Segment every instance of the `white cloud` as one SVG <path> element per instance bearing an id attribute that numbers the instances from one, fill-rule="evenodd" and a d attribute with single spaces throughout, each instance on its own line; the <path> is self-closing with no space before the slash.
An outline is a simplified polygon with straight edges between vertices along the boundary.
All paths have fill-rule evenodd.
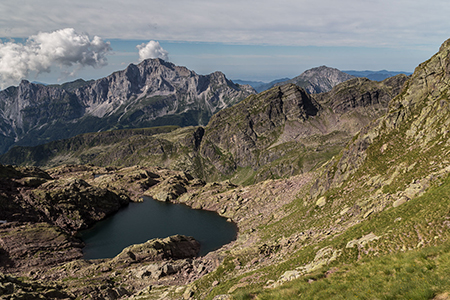
<path id="1" fill-rule="evenodd" d="M 30 36 L 24 44 L 18 43 L 11 41 L 4 43 L 0 41 L 0 87 L 4 88 L 10 85 L 16 84 L 22 79 L 27 77 L 31 71 L 37 74 L 51 71 L 52 66 L 56 65 L 66 70 L 62 71 L 67 73 L 67 68 L 75 66 L 75 71 L 80 68 L 87 66 L 98 68 L 107 65 L 106 55 L 111 49 L 110 44 L 96 36 L 91 40 L 87 34 L 77 34 L 73 28 L 67 28 L 47 33 L 49 32 L 41 32 L 36 35 Z"/>
<path id="2" fill-rule="evenodd" d="M 151 40 L 146 44 L 144 43 L 140 45 L 136 46 L 139 50 L 139 59 L 140 61 L 151 58 L 159 58 L 167 61 L 168 59 L 168 51 L 164 50 L 159 43 L 159 42 Z"/>

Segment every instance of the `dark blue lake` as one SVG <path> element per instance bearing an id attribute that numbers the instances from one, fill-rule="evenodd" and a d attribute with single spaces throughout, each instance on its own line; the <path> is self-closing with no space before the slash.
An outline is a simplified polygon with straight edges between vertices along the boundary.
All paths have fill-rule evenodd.
<path id="1" fill-rule="evenodd" d="M 112 216 L 95 224 L 92 228 L 80 232 L 80 236 L 86 244 L 84 250 L 84 259 L 111 258 L 120 253 L 124 248 L 133 244 L 143 243 L 150 239 L 161 238 L 176 234 L 180 234 L 194 237 L 201 245 L 200 255 L 204 255 L 234 240 L 237 234 L 237 229 L 235 224 L 226 221 L 226 219 L 213 212 L 192 209 L 185 205 L 160 202 L 144 196 L 144 201 L 140 203 L 132 203 Z"/>

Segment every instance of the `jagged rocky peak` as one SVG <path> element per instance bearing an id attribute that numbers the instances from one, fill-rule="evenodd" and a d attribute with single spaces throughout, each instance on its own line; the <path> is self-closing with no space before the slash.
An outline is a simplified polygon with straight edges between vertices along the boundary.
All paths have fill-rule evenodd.
<path id="1" fill-rule="evenodd" d="M 3 152 L 16 143 L 27 146 L 69 137 L 82 133 L 108 130 L 116 128 L 134 128 L 167 125 L 206 125 L 212 115 L 223 108 L 234 105 L 255 92 L 250 86 L 238 86 L 227 79 L 223 73 L 217 72 L 207 75 L 199 75 L 188 69 L 160 59 L 147 59 L 136 65 L 130 64 L 127 68 L 100 79 L 89 81 L 78 80 L 70 83 L 50 86 L 38 85 L 23 81 L 19 87 L 12 87 L 0 92 L 0 133 L 6 138 L 0 141 L 0 151 Z M 60 123 L 69 119 L 70 123 Z"/>
<path id="2" fill-rule="evenodd" d="M 144 79 L 150 77 L 160 76 L 165 77 L 171 78 L 176 77 L 191 77 L 197 75 L 196 73 L 182 66 L 177 66 L 172 63 L 163 60 L 158 58 L 159 59 L 147 59 L 143 61 L 137 65 L 131 64 L 128 67 L 125 72 L 135 71 L 133 73 L 139 72 L 137 75 L 141 76 Z"/>
<path id="3" fill-rule="evenodd" d="M 265 134 L 267 130 L 278 124 L 282 124 L 287 120 L 301 120 L 317 114 L 318 110 L 318 104 L 301 88 L 293 84 L 287 84 L 282 86 L 276 87 L 257 95 L 253 95 L 237 105 L 222 111 L 215 115 L 213 117 L 208 125 L 209 128 L 219 128 L 223 126 L 224 122 L 228 123 L 232 126 L 239 126 L 240 123 L 250 122 L 251 130 L 255 130 Z"/>
<path id="4" fill-rule="evenodd" d="M 225 174 L 233 171 L 237 167 L 246 167 L 251 166 L 257 169 L 259 155 L 259 151 L 266 148 L 277 140 L 286 123 L 290 121 L 302 122 L 318 113 L 319 105 L 301 88 L 293 84 L 288 84 L 283 86 L 273 88 L 257 95 L 253 95 L 234 106 L 223 110 L 213 116 L 208 124 L 201 148 L 202 155 L 210 160 L 219 171 Z M 233 159 L 228 161 L 217 155 L 217 149 L 222 149 L 222 153 L 229 153 Z"/>

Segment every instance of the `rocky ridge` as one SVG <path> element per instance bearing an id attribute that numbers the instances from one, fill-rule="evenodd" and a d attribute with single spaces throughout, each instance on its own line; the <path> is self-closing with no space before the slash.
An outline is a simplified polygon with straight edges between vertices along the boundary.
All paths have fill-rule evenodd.
<path id="1" fill-rule="evenodd" d="M 217 72 L 207 75 L 199 75 L 190 70 L 159 59 L 150 59 L 142 62 L 138 65 L 131 64 L 125 70 L 116 72 L 102 79 L 86 82 L 82 80 L 55 86 L 45 86 L 24 81 L 17 87 L 10 87 L 0 92 L 0 133 L 2 137 L 0 152 L 4 152 L 13 145 L 37 145 L 52 140 L 71 137 L 82 133 L 124 128 L 148 127 L 160 125 L 203 125 L 207 123 L 211 115 L 224 108 L 237 103 L 255 91 L 250 86 L 238 86 L 227 79 L 223 73 Z"/>
<path id="2" fill-rule="evenodd" d="M 449 50 L 447 41 L 441 47 L 440 51 L 429 60 L 419 65 L 401 93 L 390 103 L 388 113 L 375 121 L 372 125 L 365 128 L 357 135 L 353 143 L 348 145 L 340 157 L 329 164 L 335 165 L 315 186 L 323 186 L 316 190 L 321 194 L 324 190 L 335 187 L 363 168 L 363 164 L 370 164 L 376 158 L 394 156 L 397 166 L 384 162 L 379 166 L 371 166 L 372 172 L 382 169 L 386 169 L 386 174 L 376 180 L 380 186 L 392 186 L 394 190 L 405 188 L 410 183 L 405 181 L 408 176 L 398 176 L 403 172 L 409 172 L 421 169 L 422 175 L 428 175 L 434 171 L 446 169 L 445 159 L 442 155 L 446 145 L 448 114 L 447 100 L 449 95 L 447 87 L 448 81 Z M 403 154 L 400 149 L 407 149 Z M 435 165 L 440 161 L 439 168 Z M 415 160 L 418 155 L 421 159 Z"/>

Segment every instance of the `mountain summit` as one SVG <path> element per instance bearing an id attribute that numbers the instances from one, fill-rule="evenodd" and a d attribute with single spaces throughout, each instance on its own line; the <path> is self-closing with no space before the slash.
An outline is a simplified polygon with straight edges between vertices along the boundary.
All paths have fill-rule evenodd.
<path id="1" fill-rule="evenodd" d="M 326 92 L 330 91 L 333 87 L 340 83 L 344 82 L 354 77 L 335 68 L 331 68 L 326 66 L 321 66 L 307 70 L 300 75 L 294 78 L 287 81 L 281 82 L 276 84 L 277 87 L 284 84 L 292 83 L 297 85 L 303 88 L 310 94 L 314 94 Z"/>
<path id="2" fill-rule="evenodd" d="M 148 59 L 137 65 L 131 64 L 124 70 L 116 72 L 104 78 L 87 82 L 81 79 L 70 83 L 46 86 L 23 81 L 18 87 L 10 87 L 0 92 L 0 154 L 13 145 L 36 145 L 53 140 L 71 137 L 82 133 L 124 128 L 134 128 L 164 125 L 205 125 L 213 114 L 222 109 L 237 103 L 256 91 L 248 86 L 239 86 L 228 80 L 223 73 L 217 72 L 207 75 L 199 75 L 190 70 L 159 59 Z"/>

